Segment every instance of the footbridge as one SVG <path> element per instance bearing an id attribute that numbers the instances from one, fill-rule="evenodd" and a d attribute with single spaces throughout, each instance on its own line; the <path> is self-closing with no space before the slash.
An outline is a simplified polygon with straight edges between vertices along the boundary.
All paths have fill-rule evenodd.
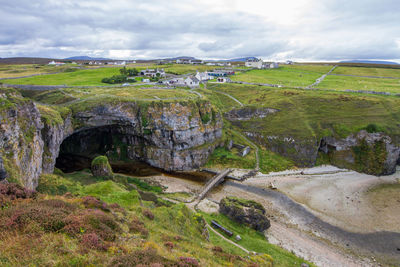
<path id="1" fill-rule="evenodd" d="M 224 179 L 231 171 L 230 169 L 226 169 L 221 172 L 217 174 L 211 179 L 208 181 L 204 187 L 204 188 L 197 198 L 199 201 L 203 199 L 210 190 L 221 183 Z"/>

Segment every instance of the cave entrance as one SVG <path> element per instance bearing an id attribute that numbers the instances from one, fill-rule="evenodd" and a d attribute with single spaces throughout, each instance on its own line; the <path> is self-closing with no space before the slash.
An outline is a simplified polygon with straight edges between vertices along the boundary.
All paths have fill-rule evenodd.
<path id="1" fill-rule="evenodd" d="M 136 156 L 140 154 L 140 148 L 146 145 L 146 140 L 139 136 L 133 134 L 135 131 L 129 127 L 114 125 L 91 128 L 77 132 L 66 138 L 62 143 L 60 147 L 59 155 L 56 160 L 56 167 L 66 173 L 68 173 L 85 169 L 90 169 L 92 160 L 97 156 L 104 155 L 108 157 L 114 172 L 142 176 L 153 175 L 160 172 L 159 171 L 143 162 Z"/>

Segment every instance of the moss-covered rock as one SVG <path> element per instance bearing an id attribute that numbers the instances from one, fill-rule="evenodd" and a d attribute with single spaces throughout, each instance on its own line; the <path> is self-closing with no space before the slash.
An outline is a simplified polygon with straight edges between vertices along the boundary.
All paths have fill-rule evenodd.
<path id="1" fill-rule="evenodd" d="M 254 229 L 262 232 L 270 227 L 270 223 L 269 219 L 265 216 L 265 210 L 262 205 L 254 201 L 250 200 L 242 199 L 234 197 L 227 197 L 222 199 L 220 203 L 220 207 L 219 211 L 238 223 L 245 224 Z"/>
<path id="2" fill-rule="evenodd" d="M 94 177 L 105 177 L 112 178 L 113 176 L 113 172 L 111 167 L 106 156 L 99 156 L 94 159 L 93 160 L 91 164 L 91 171 Z"/>

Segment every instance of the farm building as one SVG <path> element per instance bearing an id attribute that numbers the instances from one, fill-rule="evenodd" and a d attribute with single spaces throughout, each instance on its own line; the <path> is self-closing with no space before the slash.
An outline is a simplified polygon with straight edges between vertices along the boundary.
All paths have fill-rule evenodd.
<path id="1" fill-rule="evenodd" d="M 201 82 L 195 77 L 189 77 L 184 80 L 185 84 L 186 85 L 190 87 L 197 87 L 199 86 L 199 82 Z"/>
<path id="2" fill-rule="evenodd" d="M 201 72 L 203 73 L 197 72 L 195 76 L 199 81 L 201 81 L 210 80 L 214 78 L 211 76 L 206 72 Z"/>
<path id="3" fill-rule="evenodd" d="M 248 67 L 252 68 L 256 68 L 260 69 L 263 68 L 263 61 L 261 59 L 255 58 L 253 59 L 249 59 L 245 62 L 245 66 Z"/>
<path id="4" fill-rule="evenodd" d="M 147 70 L 142 70 L 140 73 L 141 76 L 152 77 L 150 78 L 161 77 L 165 77 L 165 73 L 164 69 L 145 69 Z"/>

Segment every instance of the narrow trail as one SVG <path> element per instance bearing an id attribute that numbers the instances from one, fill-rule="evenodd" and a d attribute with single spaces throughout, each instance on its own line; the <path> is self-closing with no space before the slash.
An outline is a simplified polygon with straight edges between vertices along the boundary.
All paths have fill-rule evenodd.
<path id="1" fill-rule="evenodd" d="M 331 74 L 334 70 L 334 69 L 338 67 L 337 65 L 336 65 L 332 67 L 329 72 L 323 75 L 314 82 L 314 83 L 307 87 L 307 88 L 311 88 L 320 84 L 326 77 L 327 76 Z"/>
<path id="2" fill-rule="evenodd" d="M 256 158 L 256 162 L 255 169 L 253 170 L 259 171 L 260 167 L 259 169 L 260 162 L 259 157 L 259 149 L 257 145 L 255 144 L 245 136 L 242 133 L 238 132 L 236 133 L 238 134 L 250 144 L 253 148 L 254 149 L 255 149 Z"/>

